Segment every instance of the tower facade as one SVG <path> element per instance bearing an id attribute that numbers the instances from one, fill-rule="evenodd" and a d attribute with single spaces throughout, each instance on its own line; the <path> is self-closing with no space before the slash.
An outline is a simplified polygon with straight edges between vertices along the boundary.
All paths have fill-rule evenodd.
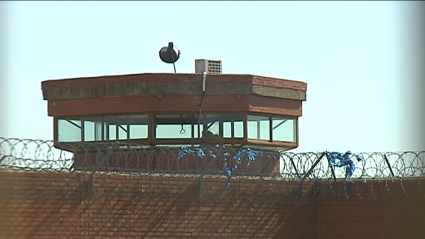
<path id="1" fill-rule="evenodd" d="M 277 173 L 279 169 L 278 152 L 297 148 L 299 143 L 299 127 L 298 120 L 302 115 L 302 102 L 306 100 L 307 84 L 303 82 L 252 75 L 228 74 L 187 74 L 146 73 L 142 74 L 118 75 L 42 81 L 43 98 L 48 102 L 48 115 L 53 117 L 55 147 L 74 152 L 75 169 L 86 169 L 98 165 L 100 169 L 111 170 L 110 166 L 99 166 L 101 155 L 109 150 L 112 157 L 108 159 L 109 165 L 121 165 L 125 163 L 125 167 L 144 167 L 162 172 L 180 168 L 176 154 L 181 147 L 194 148 L 206 148 L 217 150 L 224 148 L 235 149 L 247 148 L 261 150 L 261 157 L 276 157 L 275 163 L 264 165 L 259 161 L 248 170 L 260 171 L 266 174 Z M 136 164 L 132 162 L 132 157 L 147 157 L 133 155 L 137 147 L 151 150 L 153 156 L 148 160 L 138 159 Z M 206 168 L 208 159 L 204 164 L 194 163 L 187 166 L 188 171 L 195 173 Z M 133 156 L 123 154 L 125 147 L 130 148 Z M 87 158 L 89 148 L 96 151 L 92 158 Z M 169 148 L 170 155 L 164 155 L 163 147 Z M 119 147 L 120 155 L 114 153 Z M 162 152 L 161 160 L 156 155 Z M 221 159 L 216 159 L 219 166 Z M 164 158 L 167 162 L 165 167 Z"/>

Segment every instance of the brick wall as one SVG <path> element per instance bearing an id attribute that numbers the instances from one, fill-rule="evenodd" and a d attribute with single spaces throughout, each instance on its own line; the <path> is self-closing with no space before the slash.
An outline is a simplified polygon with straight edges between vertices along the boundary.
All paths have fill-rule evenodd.
<path id="1" fill-rule="evenodd" d="M 51 80 L 42 82 L 43 99 L 48 100 L 48 115 L 55 116 L 90 115 L 105 114 L 119 114 L 145 112 L 198 112 L 200 99 L 202 94 L 200 88 L 200 74 L 143 74 L 88 77 L 71 79 Z M 202 112 L 254 112 L 285 115 L 298 117 L 302 115 L 302 101 L 306 100 L 307 84 L 303 82 L 250 75 L 227 75 L 222 74 L 208 76 L 206 91 L 202 103 Z"/>
<path id="2" fill-rule="evenodd" d="M 8 172 L 0 172 L 0 238 L 85 238 L 267 238 L 422 238 L 425 233 L 424 215 L 425 211 L 425 179 L 385 181 L 355 181 L 350 194 L 345 193 L 344 184 L 340 184 L 341 190 L 338 200 L 333 197 L 330 183 L 305 183 L 303 189 L 306 196 L 312 188 L 320 189 L 322 195 L 312 204 L 290 202 L 286 199 L 295 197 L 298 192 L 299 182 L 258 179 L 233 179 L 230 188 L 226 190 L 224 186 L 225 177 L 203 178 L 200 185 L 199 178 L 187 176 L 175 177 L 160 175 L 118 175 L 96 174 L 91 185 L 90 174 L 76 173 Z"/>
<path id="3" fill-rule="evenodd" d="M 155 95 L 119 97 L 81 99 L 57 100 L 52 100 L 48 102 L 48 116 L 55 116 L 95 115 L 108 114 L 124 114 L 144 112 L 198 112 L 201 95 L 189 95 L 185 96 L 177 95 L 165 95 L 160 99 Z M 202 111 L 207 112 L 254 112 L 285 115 L 298 117 L 302 115 L 302 105 L 301 101 L 270 98 L 251 95 L 241 95 L 239 99 L 232 95 L 207 95 L 202 102 Z"/>
<path id="4" fill-rule="evenodd" d="M 161 150 L 153 150 L 148 154 L 139 154 L 133 150 L 128 151 L 122 150 L 119 152 L 111 153 L 106 161 L 102 161 L 107 153 L 105 152 L 91 152 L 74 153 L 74 162 L 73 169 L 80 171 L 90 171 L 96 168 L 100 171 L 117 171 L 121 169 L 149 172 L 199 174 L 218 174 L 223 168 L 225 161 L 228 168 L 233 168 L 236 164 L 234 160 L 226 160 L 222 155 L 218 155 L 214 158 L 207 153 L 204 158 L 200 158 L 194 155 L 185 155 L 181 158 L 177 160 L 179 149 L 170 149 L 165 151 Z M 238 165 L 240 170 L 239 174 L 255 176 L 277 176 L 280 172 L 279 152 L 268 151 L 262 151 L 262 153 L 256 157 L 257 160 L 252 161 L 248 167 L 245 163 Z M 246 162 L 247 155 L 242 155 L 241 161 Z"/>
<path id="5" fill-rule="evenodd" d="M 332 192 L 333 188 L 331 184 L 327 184 L 322 198 L 317 204 L 317 239 L 358 238 L 370 238 L 379 239 L 398 238 L 402 239 L 413 238 L 425 238 L 425 179 L 409 179 L 411 180 L 367 181 L 355 181 L 351 189 L 351 193 L 347 194 L 343 183 L 339 183 L 340 194 L 338 199 L 334 198 Z"/>
<path id="6" fill-rule="evenodd" d="M 175 95 L 164 95 L 161 99 L 154 95 L 119 97 L 82 99 L 62 100 L 54 100 L 48 102 L 48 115 L 53 116 L 93 115 L 110 114 L 119 114 L 155 112 L 198 112 L 201 95 L 189 95 L 185 96 Z M 202 104 L 202 110 L 212 112 L 244 112 L 248 111 L 249 100 L 249 96 L 245 95 L 238 99 L 234 96 L 209 97 L 205 97 Z"/>

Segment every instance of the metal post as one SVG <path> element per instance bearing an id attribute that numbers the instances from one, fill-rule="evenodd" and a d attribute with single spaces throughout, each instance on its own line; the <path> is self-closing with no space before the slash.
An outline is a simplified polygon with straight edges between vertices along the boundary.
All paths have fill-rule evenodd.
<path id="1" fill-rule="evenodd" d="M 394 177 L 395 176 L 391 166 L 388 159 L 386 155 L 384 153 L 384 156 L 383 156 L 389 169 L 392 176 Z"/>
<path id="2" fill-rule="evenodd" d="M 312 166 L 308 171 L 303 177 L 301 180 L 299 191 L 299 199 L 302 199 L 303 195 L 302 190 L 303 184 L 305 180 L 311 173 L 314 169 L 319 163 L 322 159 L 327 153 L 328 152 L 323 152 L 321 155 Z"/>
<path id="3" fill-rule="evenodd" d="M 110 158 L 112 151 L 113 151 L 112 148 L 108 148 L 106 154 L 98 164 L 97 163 L 93 169 L 88 182 L 88 190 L 90 194 L 93 193 L 94 181 L 94 175 L 98 170 L 104 163 L 106 161 Z"/>
<path id="4" fill-rule="evenodd" d="M 339 184 L 338 183 L 336 177 L 335 172 L 327 153 L 326 152 L 326 157 L 330 166 L 331 172 L 334 180 L 334 184 L 335 190 L 334 189 L 333 194 L 334 198 L 339 198 L 340 192 Z"/>

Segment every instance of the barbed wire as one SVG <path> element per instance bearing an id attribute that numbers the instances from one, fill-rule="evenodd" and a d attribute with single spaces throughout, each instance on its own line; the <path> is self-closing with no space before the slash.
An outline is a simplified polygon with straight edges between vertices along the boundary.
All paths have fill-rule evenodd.
<path id="1" fill-rule="evenodd" d="M 40 173 L 54 173 L 58 172 L 69 173 L 66 177 L 76 177 L 80 174 L 87 174 L 87 192 L 97 196 L 121 196 L 125 190 L 136 187 L 144 192 L 144 200 L 155 198 L 166 198 L 176 194 L 183 194 L 189 191 L 213 200 L 235 197 L 242 197 L 246 200 L 261 200 L 311 203 L 318 199 L 327 186 L 335 195 L 345 191 L 345 195 L 356 195 L 361 198 L 365 197 L 365 191 L 358 190 L 358 181 L 373 180 L 385 183 L 388 192 L 392 195 L 387 182 L 404 179 L 423 179 L 425 175 L 425 151 L 415 152 L 390 152 L 354 153 L 361 160 L 353 161 L 349 164 L 337 164 L 332 160 L 331 152 L 308 152 L 304 153 L 261 151 L 227 147 L 204 147 L 198 148 L 166 147 L 150 147 L 143 145 L 119 142 L 111 143 L 65 143 L 43 140 L 8 138 L 0 138 L 0 171 L 30 171 Z M 108 183 L 107 189 L 97 190 L 96 185 L 107 180 L 105 175 L 135 175 L 143 178 L 136 186 L 129 181 L 118 180 Z M 222 178 L 223 186 L 209 190 L 210 181 Z M 425 197 L 425 186 L 418 181 L 419 192 Z M 345 178 L 346 183 L 342 192 L 336 185 Z M 173 183 L 183 177 L 187 179 L 184 185 Z M 352 175 L 347 177 L 348 168 L 352 169 Z M 230 184 L 231 195 L 225 190 Z M 160 187 L 168 182 L 172 187 Z M 401 182 L 400 187 L 408 195 Z M 272 188 L 264 186 L 266 181 Z M 247 189 L 243 189 L 245 185 L 252 185 Z M 134 199 L 140 198 L 135 192 Z M 372 187 L 373 194 L 377 191 Z M 70 181 L 68 187 L 73 185 Z"/>

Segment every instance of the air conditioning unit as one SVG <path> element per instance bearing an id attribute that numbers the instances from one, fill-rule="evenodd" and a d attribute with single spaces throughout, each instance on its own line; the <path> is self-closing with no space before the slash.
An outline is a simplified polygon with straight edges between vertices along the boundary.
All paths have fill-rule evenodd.
<path id="1" fill-rule="evenodd" d="M 196 59 L 195 62 L 195 73 L 200 73 L 205 72 L 208 74 L 221 74 L 222 72 L 222 64 L 221 60 L 216 60 L 200 59 Z"/>

